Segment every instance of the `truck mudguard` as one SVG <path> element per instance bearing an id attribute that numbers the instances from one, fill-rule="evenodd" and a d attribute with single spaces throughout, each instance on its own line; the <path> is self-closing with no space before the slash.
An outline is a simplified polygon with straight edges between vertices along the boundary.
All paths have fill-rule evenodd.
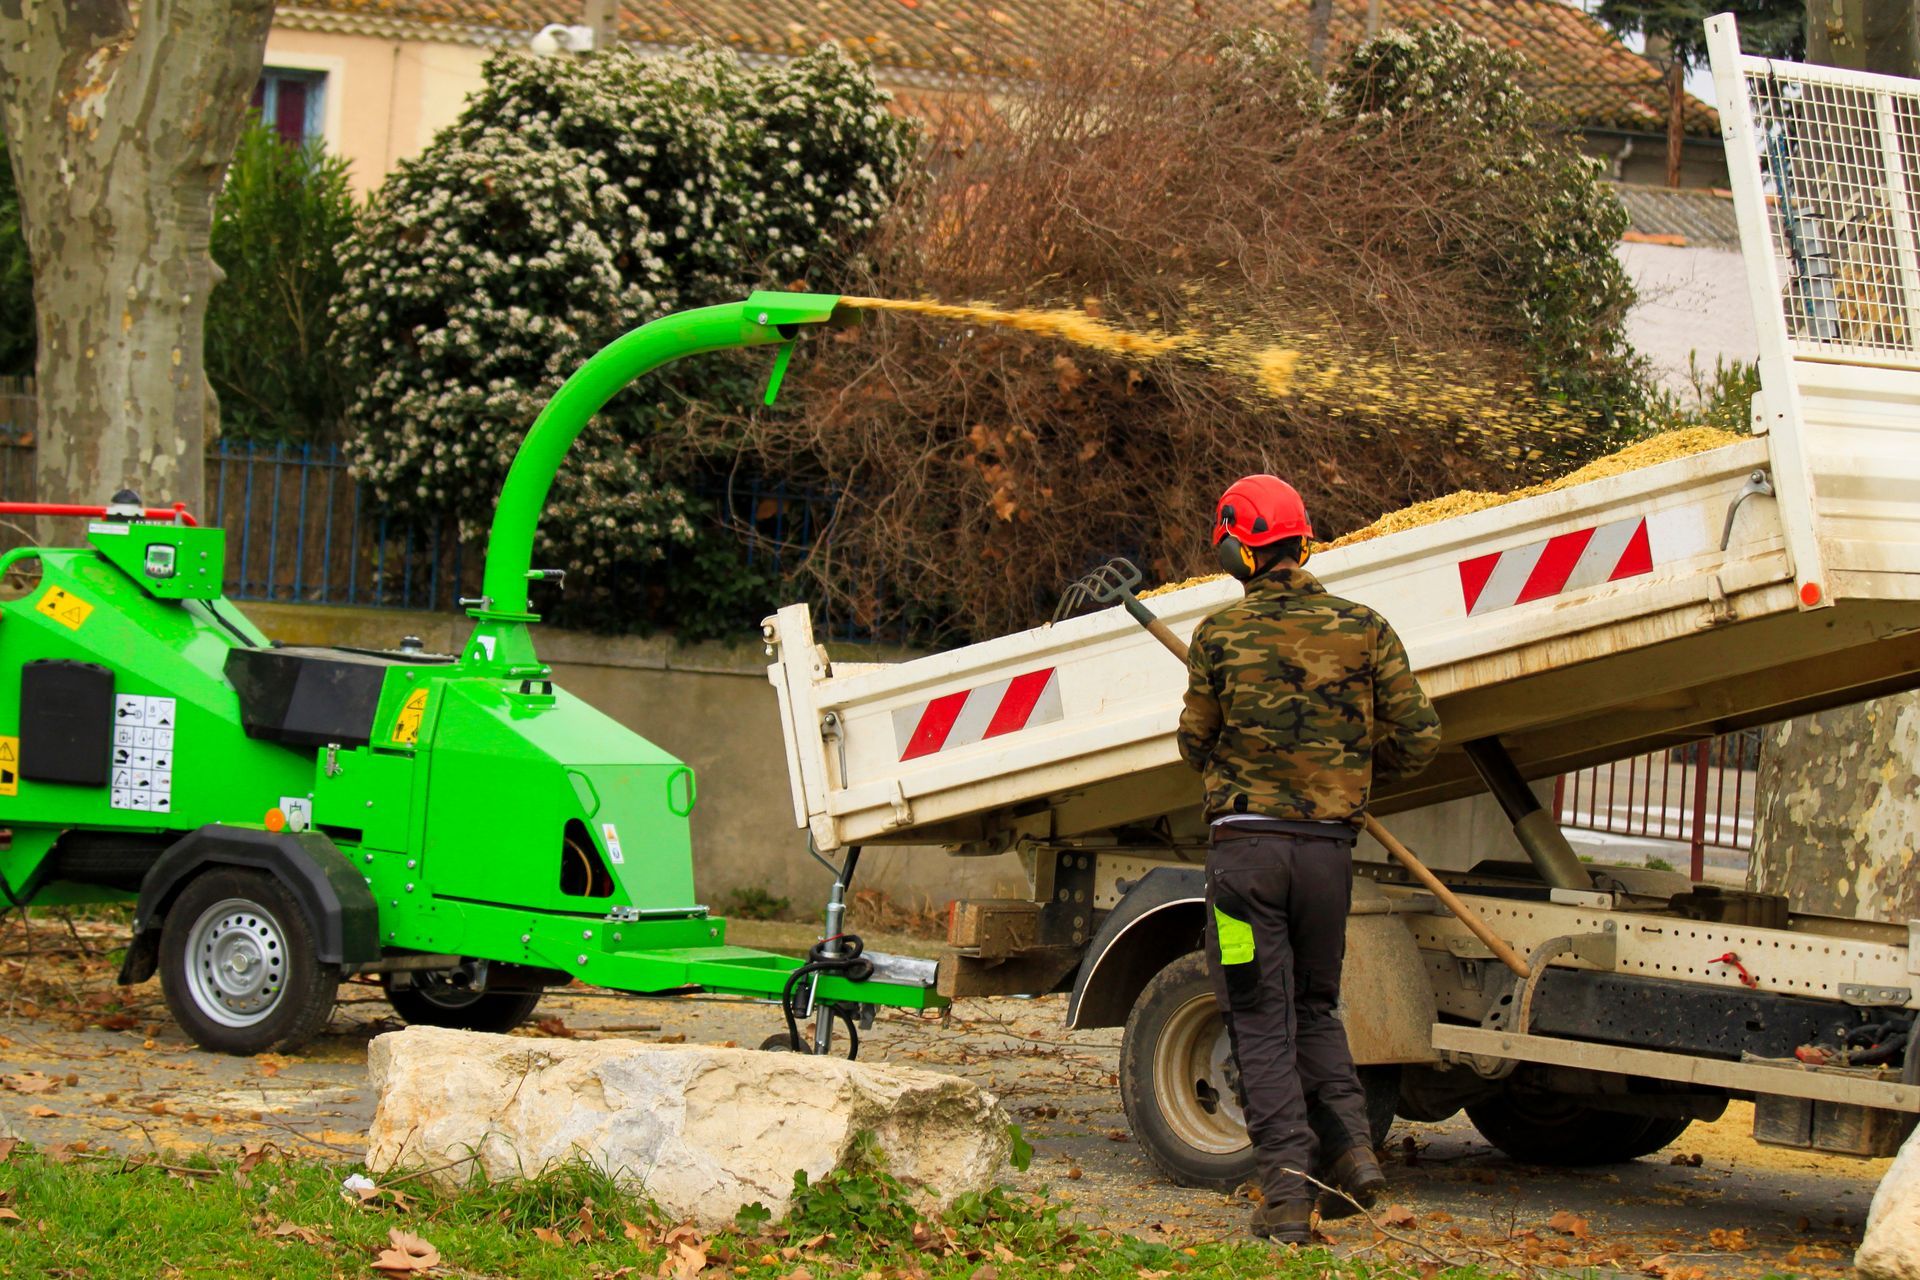
<path id="1" fill-rule="evenodd" d="M 377 959 L 381 953 L 376 904 L 364 877 L 356 871 L 330 839 L 317 832 L 271 832 L 248 828 L 209 825 L 187 834 L 164 852 L 144 877 L 136 908 L 132 939 L 118 981 L 124 985 L 143 981 L 157 970 L 161 925 L 176 894 L 194 874 L 211 865 L 260 869 L 271 873 L 291 892 L 309 916 L 320 963 L 356 963 Z"/>
<path id="2" fill-rule="evenodd" d="M 1122 1025 L 1143 988 L 1163 967 L 1200 946 L 1204 922 L 1205 876 L 1201 866 L 1154 868 L 1133 885 L 1102 923 L 1088 947 L 1077 974 L 1068 1007 L 1067 1026 L 1073 1029 Z"/>

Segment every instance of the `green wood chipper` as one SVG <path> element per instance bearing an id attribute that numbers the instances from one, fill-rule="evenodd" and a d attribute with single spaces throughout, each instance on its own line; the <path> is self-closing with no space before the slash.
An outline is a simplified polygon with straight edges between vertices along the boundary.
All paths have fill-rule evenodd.
<path id="1" fill-rule="evenodd" d="M 770 401 L 799 331 L 834 319 L 836 297 L 765 292 L 736 303 L 671 314 L 624 335 L 588 361 L 552 398 L 519 447 L 494 516 L 472 632 L 459 655 L 275 645 L 223 596 L 224 531 L 197 526 L 183 508 L 146 509 L 129 493 L 100 509 L 11 504 L 15 512 L 89 517 L 84 547 L 17 549 L 0 559 L 10 589 L 0 608 L 0 892 L 7 907 L 132 898 L 136 904 L 121 982 L 158 976 L 177 1022 L 202 1047 L 241 1054 L 297 1046 L 325 1024 L 344 976 L 378 974 L 395 1009 L 409 1022 L 505 1031 L 528 1017 L 544 988 L 575 979 L 636 994 L 712 991 L 782 1000 L 788 1047 L 825 1050 L 834 1020 L 851 1025 L 876 1007 L 937 1005 L 932 964 L 866 954 L 837 928 L 850 862 L 838 870 L 826 939 L 805 962 L 727 945 L 724 922 L 696 903 L 689 819 L 696 797 L 694 773 L 666 752 L 556 686 L 530 638 L 529 582 L 560 576 L 530 565 L 537 519 L 562 458 L 592 415 L 633 379 L 684 355 L 777 343 Z M 802 1046 L 796 1020 L 819 1011 L 814 1043 Z"/>

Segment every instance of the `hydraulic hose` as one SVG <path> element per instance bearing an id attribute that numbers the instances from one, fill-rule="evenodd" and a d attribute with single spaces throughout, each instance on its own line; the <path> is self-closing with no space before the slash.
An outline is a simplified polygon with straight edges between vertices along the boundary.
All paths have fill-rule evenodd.
<path id="1" fill-rule="evenodd" d="M 799 1053 L 810 1052 L 801 1037 L 794 998 L 802 983 L 815 974 L 838 974 L 852 981 L 863 981 L 872 976 L 874 969 L 872 962 L 863 958 L 864 942 L 857 934 L 842 934 L 833 939 L 823 939 L 810 949 L 807 961 L 790 973 L 783 989 L 781 1000 L 791 1051 Z M 839 1018 L 846 1024 L 849 1036 L 849 1060 L 858 1059 L 859 1035 L 850 1011 L 815 1000 L 815 1017 Z M 827 954 L 829 942 L 838 942 L 838 954 Z"/>

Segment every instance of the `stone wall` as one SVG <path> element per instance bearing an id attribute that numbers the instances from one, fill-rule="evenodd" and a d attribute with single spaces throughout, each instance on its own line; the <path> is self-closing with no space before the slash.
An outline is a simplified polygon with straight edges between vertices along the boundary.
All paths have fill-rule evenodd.
<path id="1" fill-rule="evenodd" d="M 696 889 L 703 901 L 719 910 L 733 891 L 755 889 L 792 900 L 794 913 L 810 917 L 825 903 L 830 878 L 807 854 L 804 834 L 795 825 L 774 691 L 766 676 L 766 657 L 760 645 L 680 644 L 669 637 L 601 636 L 542 627 L 535 640 L 560 685 L 687 762 L 696 771 L 699 799 L 693 817 Z M 1026 882 L 1017 857 L 957 858 L 927 847 L 872 847 L 864 854 L 855 888 L 880 890 L 901 906 L 917 910 L 939 909 L 954 898 L 1021 895 Z M 405 634 L 419 636 L 430 652 L 457 652 L 471 625 L 462 616 L 404 611 L 251 603 L 241 607 L 267 634 L 285 643 L 394 648 Z"/>

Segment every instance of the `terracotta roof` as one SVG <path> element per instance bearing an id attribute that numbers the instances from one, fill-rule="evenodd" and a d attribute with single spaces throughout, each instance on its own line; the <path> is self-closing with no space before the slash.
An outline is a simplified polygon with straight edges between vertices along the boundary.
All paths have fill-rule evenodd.
<path id="1" fill-rule="evenodd" d="M 882 81 L 931 85 L 969 77 L 1017 78 L 1031 70 L 1034 54 L 1061 30 L 1150 12 L 1142 6 L 1111 0 L 626 0 L 620 17 L 625 40 L 674 47 L 706 40 L 762 56 L 792 56 L 831 42 L 874 63 Z M 1533 67 L 1532 86 L 1584 126 L 1641 132 L 1664 132 L 1665 92 L 1656 67 L 1615 40 L 1595 19 L 1559 0 L 1382 0 L 1383 19 L 1389 26 L 1451 18 L 1468 31 L 1522 54 Z M 579 22 L 578 0 L 303 0 L 279 6 L 275 23 L 288 27 L 404 36 L 432 29 L 442 38 L 494 44 L 510 34 L 529 34 L 552 22 Z M 1309 0 L 1191 0 L 1191 8 L 1165 9 L 1166 14 L 1193 15 L 1216 25 L 1285 27 L 1303 25 Z M 1367 0 L 1334 0 L 1334 41 L 1343 45 L 1358 39 L 1363 29 Z M 1688 98 L 1688 133 L 1715 134 L 1718 122 L 1712 108 Z"/>

